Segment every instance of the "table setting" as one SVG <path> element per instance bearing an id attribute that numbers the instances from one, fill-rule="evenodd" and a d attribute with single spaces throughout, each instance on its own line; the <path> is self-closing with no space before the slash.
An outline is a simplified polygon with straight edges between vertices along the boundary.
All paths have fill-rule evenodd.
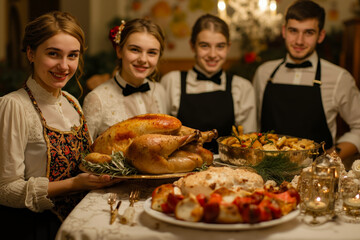
<path id="1" fill-rule="evenodd" d="M 142 183 L 141 181 L 133 182 L 128 182 L 134 180 L 128 180 L 120 183 L 110 188 L 91 191 L 78 205 L 69 215 L 60 228 L 56 240 L 69 239 L 167 239 L 171 240 L 188 239 L 242 239 L 246 238 L 251 239 L 311 239 L 345 239 L 354 240 L 360 238 L 360 229 L 358 224 L 348 223 L 336 218 L 318 226 L 311 226 L 302 222 L 300 214 L 294 218 L 276 225 L 259 229 L 255 228 L 226 230 L 221 230 L 203 229 L 181 226 L 165 222 L 154 218 L 145 212 L 144 207 L 145 203 L 151 196 L 152 190 L 157 186 L 168 181 L 153 180 Z M 139 201 L 134 204 L 135 213 L 132 223 L 121 224 L 121 216 L 129 205 L 129 196 L 132 186 L 138 187 L 141 189 Z M 111 214 L 107 200 L 109 196 L 113 192 L 117 193 L 118 197 L 122 202 L 118 212 L 118 216 L 112 225 L 110 222 Z"/>
<path id="2" fill-rule="evenodd" d="M 56 236 L 56 240 L 71 239 L 219 239 L 356 239 L 360 238 L 360 160 L 355 160 L 351 169 L 347 172 L 335 152 L 330 154 L 320 153 L 322 144 L 306 139 L 267 133 L 257 133 L 243 134 L 240 126 L 234 127 L 232 136 L 218 138 L 219 154 L 208 153 L 202 146 L 203 142 L 217 138 L 215 130 L 202 133 L 187 128 L 159 135 L 159 129 L 150 129 L 151 133 L 130 129 L 136 136 L 130 140 L 119 137 L 119 133 L 129 136 L 128 126 L 140 125 L 124 121 L 113 128 L 121 142 L 109 143 L 108 139 L 115 134 L 109 131 L 95 141 L 98 151 L 87 154 L 82 161 L 81 170 L 95 174 L 106 174 L 124 180 L 108 188 L 90 191 L 63 222 Z M 176 121 L 165 116 L 177 129 L 182 129 Z M 105 147 L 99 144 L 106 139 Z M 163 124 L 164 116 L 159 116 Z M 149 123 L 141 123 L 142 127 Z M 118 145 L 122 150 L 115 149 Z"/>

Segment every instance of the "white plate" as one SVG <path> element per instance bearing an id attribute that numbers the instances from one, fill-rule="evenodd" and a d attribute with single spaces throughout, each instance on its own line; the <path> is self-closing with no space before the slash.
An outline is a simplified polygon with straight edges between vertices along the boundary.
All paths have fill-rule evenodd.
<path id="1" fill-rule="evenodd" d="M 273 226 L 290 221 L 298 216 L 300 211 L 298 209 L 293 211 L 286 215 L 278 219 L 252 224 L 245 223 L 229 224 L 217 224 L 213 223 L 195 222 L 188 222 L 177 219 L 170 215 L 165 214 L 161 212 L 156 211 L 151 208 L 151 197 L 145 201 L 144 208 L 145 212 L 151 216 L 161 221 L 180 226 L 199 229 L 216 230 L 250 230 L 254 229 L 265 228 Z"/>

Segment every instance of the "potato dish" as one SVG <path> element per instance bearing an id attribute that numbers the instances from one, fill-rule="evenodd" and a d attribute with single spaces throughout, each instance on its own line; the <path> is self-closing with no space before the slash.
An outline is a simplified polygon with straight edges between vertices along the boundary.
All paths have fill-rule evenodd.
<path id="1" fill-rule="evenodd" d="M 241 147 L 246 148 L 259 149 L 269 151 L 278 151 L 299 150 L 306 150 L 315 148 L 315 142 L 312 140 L 304 139 L 300 139 L 295 137 L 283 136 L 279 136 L 278 134 L 268 133 L 250 133 L 248 134 L 240 134 L 232 136 L 227 137 L 222 139 L 221 143 L 227 145 L 234 147 Z"/>
<path id="2" fill-rule="evenodd" d="M 244 165 L 254 165 L 260 162 L 266 156 L 276 156 L 280 154 L 284 156 L 289 157 L 291 161 L 303 165 L 310 164 L 312 160 L 318 153 L 320 145 L 312 140 L 299 138 L 271 133 L 253 133 L 243 134 L 241 126 L 239 128 L 233 127 L 233 136 L 226 136 L 218 138 L 217 140 L 219 147 L 219 155 L 222 162 L 243 166 Z"/>

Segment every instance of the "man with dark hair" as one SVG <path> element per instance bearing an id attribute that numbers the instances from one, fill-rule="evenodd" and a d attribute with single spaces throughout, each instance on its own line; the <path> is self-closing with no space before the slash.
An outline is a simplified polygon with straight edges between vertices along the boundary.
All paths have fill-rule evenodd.
<path id="1" fill-rule="evenodd" d="M 267 62 L 258 67 L 254 77 L 253 84 L 256 92 L 258 111 L 258 122 L 262 132 L 273 130 L 277 133 L 315 140 L 319 143 L 325 141 L 325 148 L 329 151 L 337 150 L 340 157 L 344 159 L 359 152 L 360 146 L 360 93 L 351 74 L 346 70 L 318 57 L 315 46 L 323 42 L 326 33 L 324 29 L 325 13 L 324 9 L 313 1 L 305 0 L 300 0 L 294 2 L 288 9 L 285 16 L 285 23 L 282 28 L 282 33 L 287 51 L 286 58 Z M 336 140 L 336 118 L 338 114 L 343 118 L 351 129 Z"/>

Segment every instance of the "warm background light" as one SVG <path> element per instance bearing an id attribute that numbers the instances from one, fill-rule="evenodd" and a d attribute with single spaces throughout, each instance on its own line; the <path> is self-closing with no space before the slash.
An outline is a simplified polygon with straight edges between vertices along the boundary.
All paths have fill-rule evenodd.
<path id="1" fill-rule="evenodd" d="M 224 11 L 226 9 L 226 5 L 224 1 L 223 0 L 219 0 L 218 3 L 218 8 L 220 11 Z"/>
<path id="2" fill-rule="evenodd" d="M 218 13 L 219 17 L 225 21 L 227 21 L 227 15 L 226 8 L 226 4 L 224 0 L 219 0 L 217 5 L 218 7 Z"/>
<path id="3" fill-rule="evenodd" d="M 268 0 L 259 0 L 258 5 L 260 10 L 264 12 L 265 11 L 267 10 L 268 6 Z"/>
<path id="4" fill-rule="evenodd" d="M 273 0 L 270 2 L 270 6 L 269 7 L 271 12 L 276 11 L 277 7 L 276 1 L 274 0 Z"/>

